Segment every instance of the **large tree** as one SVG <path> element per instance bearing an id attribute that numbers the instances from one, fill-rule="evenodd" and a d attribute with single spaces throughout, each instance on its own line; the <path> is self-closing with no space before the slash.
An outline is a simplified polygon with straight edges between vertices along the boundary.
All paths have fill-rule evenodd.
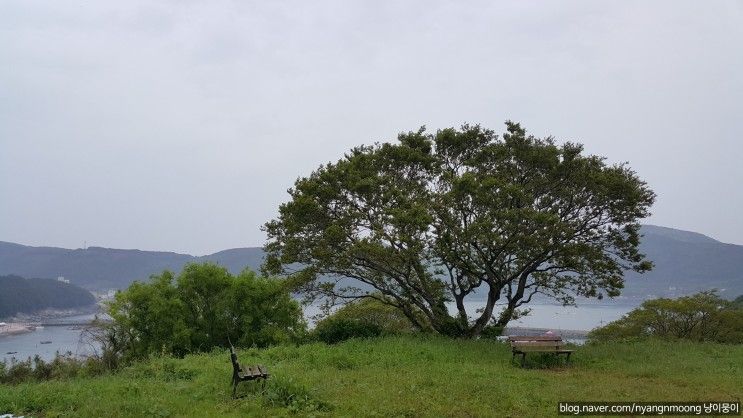
<path id="1" fill-rule="evenodd" d="M 541 139 L 530 135 L 517 123 L 507 122 L 507 132 L 499 137 L 493 131 L 470 125 L 429 134 L 423 129 L 398 135 L 398 143 L 356 147 L 338 162 L 322 166 L 307 177 L 298 179 L 290 191 L 291 200 L 280 206 L 278 218 L 266 224 L 268 257 L 264 268 L 271 273 L 288 274 L 310 297 L 324 297 L 329 301 L 374 298 L 400 309 L 417 327 L 450 335 L 477 336 L 488 326 L 504 327 L 535 294 L 544 294 L 567 304 L 577 295 L 592 297 L 617 296 L 623 286 L 623 272 L 630 269 L 641 273 L 652 266 L 639 251 L 639 220 L 647 216 L 655 195 L 626 164 L 610 165 L 601 157 L 584 154 L 581 144 L 558 144 L 551 138 Z M 475 293 L 485 297 L 483 309 L 468 313 L 464 300 Z M 495 302 L 502 301 L 504 309 L 495 313 Z M 446 304 L 455 306 L 453 316 Z"/>

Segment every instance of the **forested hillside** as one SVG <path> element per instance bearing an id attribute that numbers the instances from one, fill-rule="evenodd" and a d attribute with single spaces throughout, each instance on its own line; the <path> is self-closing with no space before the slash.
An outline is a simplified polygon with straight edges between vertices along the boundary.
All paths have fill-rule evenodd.
<path id="1" fill-rule="evenodd" d="M 94 290 L 127 287 L 133 280 L 146 280 L 150 275 L 159 273 L 166 269 L 178 273 L 186 263 L 211 261 L 226 267 L 231 273 L 237 274 L 247 266 L 257 271 L 265 255 L 260 247 L 231 249 L 200 257 L 170 252 L 113 249 L 94 247 L 83 249 L 67 249 L 47 247 L 33 247 L 0 241 L 0 274 L 13 274 L 28 277 L 41 277 L 52 278 L 63 276 L 81 287 Z M 644 224 L 640 248 L 656 266 L 646 274 L 627 273 L 622 299 L 633 304 L 648 298 L 666 296 L 673 297 L 690 294 L 716 287 L 724 298 L 732 299 L 743 293 L 743 246 L 723 243 L 700 233 Z"/>
<path id="2" fill-rule="evenodd" d="M 60 309 L 67 309 L 87 306 L 95 303 L 95 299 L 90 292 L 77 286 L 51 279 L 25 279 L 20 276 L 0 276 L 0 318 L 11 316 L 21 313 L 31 313 L 49 308 Z"/>
<path id="3" fill-rule="evenodd" d="M 146 280 L 152 275 L 167 269 L 178 273 L 186 263 L 195 262 L 211 261 L 227 267 L 233 274 L 237 274 L 246 267 L 257 269 L 262 262 L 263 252 L 261 248 L 243 248 L 227 250 L 200 257 L 171 252 L 149 251 L 92 247 L 84 249 L 69 249 L 50 247 L 34 247 L 5 242 L 0 242 L 0 274 L 12 274 L 27 277 L 55 278 L 62 275 L 73 283 L 86 289 L 97 290 L 126 287 L 135 280 Z"/>

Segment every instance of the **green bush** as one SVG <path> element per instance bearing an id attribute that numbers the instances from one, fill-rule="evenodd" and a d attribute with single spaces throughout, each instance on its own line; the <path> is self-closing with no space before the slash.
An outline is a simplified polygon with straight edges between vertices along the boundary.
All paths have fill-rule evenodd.
<path id="1" fill-rule="evenodd" d="M 34 371 L 31 359 L 24 361 L 19 361 L 11 360 L 10 365 L 4 364 L 3 369 L 4 373 L 0 378 L 0 383 L 15 384 L 34 380 Z"/>
<path id="2" fill-rule="evenodd" d="M 645 301 L 642 305 L 618 320 L 596 329 L 588 335 L 591 340 L 629 339 L 647 337 L 655 337 L 729 343 L 743 343 L 743 310 L 735 308 L 732 303 L 719 297 L 713 290 L 689 296 L 673 299 L 662 298 Z"/>
<path id="3" fill-rule="evenodd" d="M 502 335 L 504 327 L 495 325 L 487 325 L 483 330 L 480 336 L 485 339 L 491 339 L 495 340 Z"/>
<path id="4" fill-rule="evenodd" d="M 332 317 L 318 323 L 314 333 L 319 340 L 329 344 L 333 344 L 353 338 L 367 338 L 376 337 L 382 335 L 382 329 L 377 325 L 372 323 L 356 320 L 344 318 L 332 318 Z"/>
<path id="5" fill-rule="evenodd" d="M 73 357 L 71 353 L 61 354 L 57 353 L 53 359 L 47 362 L 42 359 L 37 355 L 24 361 L 11 360 L 9 364 L 5 362 L 0 362 L 0 383 L 11 384 L 17 384 L 27 382 L 66 379 L 78 376 L 95 376 L 110 371 L 105 365 L 101 359 L 93 357 L 87 358 L 79 358 Z"/>
<path id="6" fill-rule="evenodd" d="M 365 338 L 414 332 L 415 329 L 410 321 L 396 308 L 373 298 L 361 299 L 347 304 L 326 318 L 318 322 L 312 335 L 319 340 L 331 344 L 353 338 Z"/>
<path id="7" fill-rule="evenodd" d="M 305 332 L 306 328 L 299 303 L 293 300 L 283 280 L 256 276 L 254 272 L 246 270 L 234 277 L 224 268 L 212 263 L 187 265 L 177 278 L 169 271 L 151 277 L 150 283 L 135 282 L 126 290 L 118 293 L 108 309 L 114 322 L 102 337 L 105 347 L 110 347 L 122 354 L 125 360 L 147 357 L 152 354 L 170 354 L 180 357 L 188 353 L 208 351 L 216 347 L 226 347 L 229 341 L 239 346 L 256 346 L 260 347 L 292 341 Z M 117 363 L 117 358 L 110 358 L 110 362 Z"/>
<path id="8" fill-rule="evenodd" d="M 743 309 L 743 295 L 739 295 L 732 303 L 732 307 L 733 307 L 736 309 Z"/>
<path id="9" fill-rule="evenodd" d="M 273 407 L 281 406 L 286 407 L 291 413 L 300 413 L 305 414 L 316 411 L 331 411 L 332 405 L 314 397 L 311 391 L 304 386 L 297 383 L 290 379 L 273 378 L 269 380 L 262 395 L 265 403 Z"/>

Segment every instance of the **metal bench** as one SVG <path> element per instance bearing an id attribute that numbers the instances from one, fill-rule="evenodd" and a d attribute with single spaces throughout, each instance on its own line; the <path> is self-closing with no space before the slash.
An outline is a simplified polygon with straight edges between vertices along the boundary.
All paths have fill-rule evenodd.
<path id="1" fill-rule="evenodd" d="M 543 335 L 539 336 L 509 336 L 508 339 L 512 349 L 512 362 L 516 355 L 521 355 L 521 366 L 524 367 L 526 355 L 528 353 L 554 353 L 555 355 L 566 354 L 566 362 L 569 362 L 571 353 L 575 350 L 564 349 L 564 343 L 561 336 L 551 335 Z"/>
<path id="2" fill-rule="evenodd" d="M 232 382 L 233 388 L 232 397 L 235 399 L 237 387 L 239 382 L 257 380 L 262 378 L 264 382 L 270 376 L 266 367 L 262 365 L 246 366 L 239 363 L 234 347 L 230 346 L 230 355 L 233 368 Z"/>

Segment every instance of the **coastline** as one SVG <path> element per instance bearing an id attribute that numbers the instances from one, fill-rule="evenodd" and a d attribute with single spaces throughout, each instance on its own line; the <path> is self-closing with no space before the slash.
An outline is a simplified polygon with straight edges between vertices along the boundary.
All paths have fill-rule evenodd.
<path id="1" fill-rule="evenodd" d="M 505 336 L 524 335 L 533 336 L 542 335 L 547 332 L 551 332 L 564 338 L 571 339 L 585 339 L 590 331 L 584 330 L 563 329 L 555 328 L 550 329 L 548 328 L 522 327 L 513 327 L 507 326 L 503 331 L 502 335 Z"/>
<path id="2" fill-rule="evenodd" d="M 18 323 L 15 322 L 11 323 L 0 323 L 0 337 L 7 336 L 17 335 L 32 332 L 37 328 L 34 325 L 25 323 Z"/>
<path id="3" fill-rule="evenodd" d="M 62 319 L 67 317 L 95 313 L 100 312 L 100 306 L 96 304 L 78 308 L 61 310 L 59 309 L 47 309 L 31 313 L 19 313 L 12 317 L 8 317 L 0 320 L 0 337 L 18 335 L 32 332 L 41 327 L 41 323 L 47 320 L 58 319 Z"/>

